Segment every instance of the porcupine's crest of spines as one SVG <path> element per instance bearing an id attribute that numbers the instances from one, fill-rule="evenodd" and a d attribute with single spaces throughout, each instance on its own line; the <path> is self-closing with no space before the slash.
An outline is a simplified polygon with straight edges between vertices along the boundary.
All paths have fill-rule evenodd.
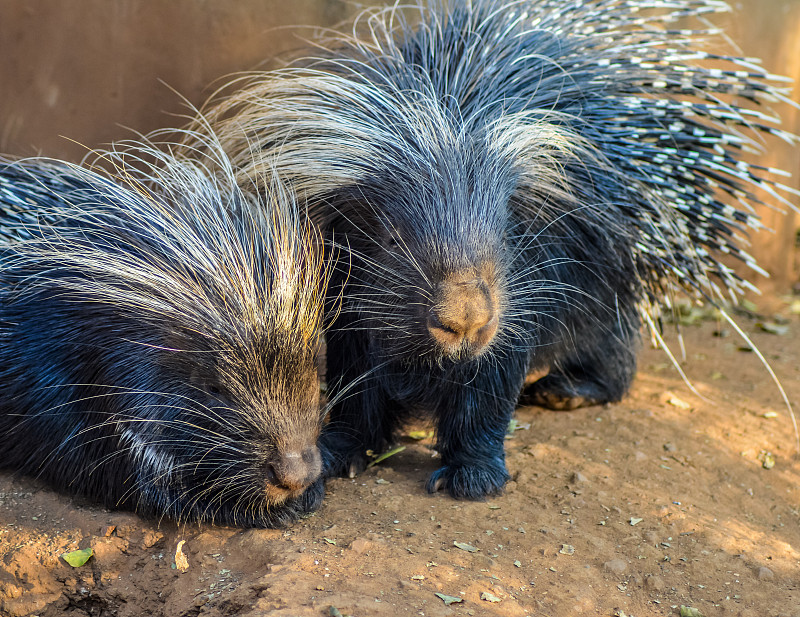
<path id="1" fill-rule="evenodd" d="M 105 336 L 102 323 L 88 325 L 94 334 L 85 335 L 76 323 L 74 367 L 82 383 L 98 398 L 124 396 L 129 409 L 109 415 L 92 411 L 103 404 L 66 400 L 63 395 L 43 387 L 42 401 L 53 399 L 53 406 L 38 413 L 55 417 L 77 405 L 96 423 L 79 425 L 74 436 L 55 446 L 44 466 L 31 459 L 28 471 L 46 476 L 55 468 L 72 465 L 71 454 L 88 440 L 91 451 L 104 452 L 97 439 L 109 441 L 108 457 L 131 456 L 140 477 L 123 479 L 131 491 L 122 495 L 104 484 L 101 460 L 67 472 L 90 494 L 122 502 L 138 499 L 139 509 L 186 519 L 214 520 L 225 507 L 225 523 L 265 525 L 280 522 L 282 514 L 271 515 L 268 508 L 279 505 L 287 494 L 265 487 L 264 461 L 296 435 L 313 445 L 321 424 L 316 367 L 322 301 L 327 278 L 324 259 L 311 227 L 303 221 L 287 188 L 273 178 L 258 199 L 234 186 L 224 155 L 206 159 L 204 166 L 147 143 L 131 143 L 98 155 L 97 162 L 112 171 L 101 173 L 55 161 L 36 159 L 4 164 L 0 177 L 3 301 L 29 303 L 36 297 L 54 297 L 99 308 L 97 315 L 110 314 L 106 341 L 79 339 Z M 89 342 L 105 357 L 104 373 L 82 368 L 81 345 Z M 23 367 L 0 366 L 5 384 L 27 380 Z M 52 386 L 68 391 L 70 384 L 61 384 L 55 368 Z M 139 390 L 156 381 L 165 391 Z M 216 148 L 212 138 L 205 136 L 206 153 Z M 59 322 L 53 332 L 68 327 Z M 112 347 L 123 349 L 117 357 Z"/>
<path id="2" fill-rule="evenodd" d="M 83 168 L 55 161 L 33 159 L 15 164 L 22 179 L 28 174 L 34 181 L 25 187 L 32 195 L 21 194 L 19 185 L 9 185 L 9 177 L 0 177 L 0 188 L 3 192 L 1 234 L 19 253 L 15 266 L 27 259 L 86 270 L 94 275 L 93 283 L 66 281 L 59 282 L 84 298 L 106 303 L 125 313 L 159 326 L 167 322 L 175 323 L 223 346 L 244 336 L 239 324 L 246 324 L 255 339 L 257 332 L 285 332 L 312 348 L 318 339 L 324 278 L 322 255 L 314 252 L 313 230 L 298 219 L 289 191 L 272 176 L 268 181 L 270 189 L 259 208 L 252 205 L 255 193 L 245 193 L 232 184 L 224 187 L 218 178 L 231 171 L 220 162 L 212 172 L 187 159 L 178 160 L 156 148 L 140 144 L 119 144 L 118 150 L 98 154 L 97 165 L 112 163 L 114 179 Z M 45 280 L 26 281 L 19 293 L 27 293 Z M 37 199 L 53 204 L 52 209 L 31 207 Z M 61 204 L 59 194 L 72 193 L 71 202 Z"/>
<path id="3" fill-rule="evenodd" d="M 473 156 L 482 163 L 475 174 L 497 187 L 492 199 L 509 194 L 513 220 L 546 222 L 550 232 L 567 232 L 574 224 L 599 229 L 616 243 L 636 278 L 632 291 L 640 296 L 672 279 L 708 295 L 738 294 L 746 284 L 718 257 L 729 253 L 757 269 L 754 260 L 742 249 L 744 229 L 762 227 L 752 209 L 757 188 L 786 203 L 774 171 L 742 162 L 742 153 L 758 148 L 759 133 L 794 139 L 775 127 L 777 119 L 757 109 L 761 104 L 786 100 L 785 80 L 762 71 L 756 61 L 701 50 L 716 31 L 685 30 L 675 25 L 678 20 L 729 10 L 718 0 L 638 1 L 477 0 L 462 2 L 434 0 L 426 4 L 401 5 L 365 12 L 355 25 L 353 38 L 338 34 L 323 41 L 317 58 L 304 58 L 282 70 L 256 77 L 212 112 L 212 119 L 245 185 L 259 175 L 258 162 L 264 154 L 276 154 L 278 170 L 309 200 L 352 186 L 362 193 L 393 178 L 409 192 L 424 191 L 436 173 L 458 180 L 436 161 L 443 156 L 456 168 Z M 408 221 L 419 214 L 409 207 Z"/>

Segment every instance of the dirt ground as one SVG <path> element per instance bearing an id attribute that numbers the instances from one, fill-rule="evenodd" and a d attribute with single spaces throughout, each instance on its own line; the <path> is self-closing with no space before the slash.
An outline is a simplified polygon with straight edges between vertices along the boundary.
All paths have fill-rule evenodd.
<path id="1" fill-rule="evenodd" d="M 121 617 L 322 616 L 479 615 L 568 617 L 586 615 L 642 617 L 684 614 L 753 617 L 800 616 L 800 463 L 796 456 L 792 424 L 764 368 L 740 340 L 718 323 L 710 321 L 683 329 L 687 359 L 682 366 L 703 398 L 689 391 L 662 351 L 646 349 L 633 391 L 621 404 L 562 413 L 524 407 L 517 412 L 518 428 L 507 441 L 508 465 L 514 478 L 503 495 L 482 503 L 456 502 L 444 494 L 426 495 L 424 480 L 437 466 L 428 440 L 403 439 L 406 449 L 354 479 L 331 480 L 323 509 L 288 530 L 242 530 L 213 527 L 180 527 L 102 509 L 56 494 L 34 481 L 0 475 L 0 615 L 11 617 Z M 800 319 L 783 303 L 789 332 L 778 335 L 761 331 L 754 319 L 737 318 L 773 366 L 800 414 Z M 92 547 L 95 555 L 84 565 L 73 569 L 60 556 L 63 552 Z M 189 562 L 185 573 L 174 566 L 178 541 Z M 670 336 L 670 347 L 678 352 L 677 338 Z"/>

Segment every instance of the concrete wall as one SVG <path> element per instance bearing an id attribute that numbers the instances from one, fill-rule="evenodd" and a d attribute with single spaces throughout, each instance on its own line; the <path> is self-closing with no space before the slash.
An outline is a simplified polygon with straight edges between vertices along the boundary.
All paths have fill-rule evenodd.
<path id="1" fill-rule="evenodd" d="M 132 135 L 125 127 L 144 132 L 160 127 L 181 125 L 182 121 L 169 115 L 182 112 L 182 102 L 169 86 L 199 106 L 229 74 L 255 68 L 277 53 L 302 46 L 301 37 L 311 35 L 312 29 L 290 29 L 285 26 L 330 26 L 345 20 L 358 6 L 344 0 L 147 0 L 0 0 L 0 152 L 19 155 L 40 154 L 78 160 L 88 148 Z M 747 55 L 762 57 L 768 69 L 800 79 L 800 0 L 744 0 L 735 3 L 735 13 L 714 18 Z M 781 288 L 796 278 L 792 263 L 795 220 L 764 208 L 761 216 L 779 233 L 754 238 L 753 251 Z M 796 176 L 787 183 L 800 188 L 800 150 L 771 142 L 762 163 L 791 170 Z M 785 106 L 778 109 L 789 129 L 800 133 L 800 113 Z"/>

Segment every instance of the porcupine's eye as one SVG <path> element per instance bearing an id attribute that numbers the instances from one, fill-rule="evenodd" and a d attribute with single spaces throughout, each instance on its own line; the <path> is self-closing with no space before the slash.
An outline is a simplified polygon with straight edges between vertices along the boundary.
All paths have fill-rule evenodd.
<path id="1" fill-rule="evenodd" d="M 190 382 L 199 390 L 214 398 L 219 398 L 223 393 L 223 389 L 213 376 L 203 375 L 204 371 L 197 367 L 193 368 L 189 377 Z"/>
<path id="2" fill-rule="evenodd" d="M 229 404 L 230 393 L 225 386 L 213 379 L 209 379 L 204 383 L 203 388 L 207 394 L 221 404 Z"/>
<path id="3" fill-rule="evenodd" d="M 222 402 L 225 395 L 225 389 L 219 384 L 217 380 L 212 377 L 207 377 L 194 380 L 197 387 L 209 397 L 218 403 Z"/>
<path id="4" fill-rule="evenodd" d="M 210 395 L 214 396 L 218 396 L 221 394 L 221 390 L 219 386 L 213 383 L 211 383 L 206 385 L 206 390 Z"/>

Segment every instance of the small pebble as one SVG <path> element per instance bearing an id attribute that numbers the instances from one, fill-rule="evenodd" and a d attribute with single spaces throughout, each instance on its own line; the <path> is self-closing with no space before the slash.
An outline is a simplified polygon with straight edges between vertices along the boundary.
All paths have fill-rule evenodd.
<path id="1" fill-rule="evenodd" d="M 764 566 L 758 568 L 757 572 L 757 576 L 758 580 L 765 581 L 770 581 L 774 579 L 774 574 L 772 570 Z"/>
<path id="2" fill-rule="evenodd" d="M 627 568 L 627 565 L 625 561 L 621 559 L 614 559 L 604 563 L 603 566 L 604 569 L 615 574 L 621 574 L 625 572 Z"/>
<path id="3" fill-rule="evenodd" d="M 574 483 L 583 483 L 587 482 L 587 477 L 579 471 L 577 471 L 572 474 L 571 478 L 571 482 Z"/>
<path id="4" fill-rule="evenodd" d="M 662 591 L 666 586 L 665 582 L 663 578 L 657 575 L 647 575 L 644 580 L 644 584 L 645 588 L 651 591 Z"/>
<path id="5" fill-rule="evenodd" d="M 354 553 L 358 554 L 362 554 L 367 552 L 373 547 L 373 543 L 363 538 L 356 538 L 351 542 L 349 547 Z"/>
<path id="6" fill-rule="evenodd" d="M 480 596 L 480 599 L 492 603 L 497 603 L 502 602 L 500 598 L 487 591 L 483 591 Z"/>

